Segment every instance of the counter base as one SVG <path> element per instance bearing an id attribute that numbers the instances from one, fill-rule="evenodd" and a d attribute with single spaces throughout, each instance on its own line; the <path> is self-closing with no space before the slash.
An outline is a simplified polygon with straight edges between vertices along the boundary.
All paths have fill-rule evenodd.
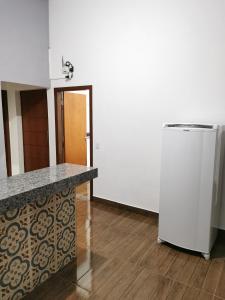
<path id="1" fill-rule="evenodd" d="M 51 274 L 55 273 L 62 268 L 76 257 L 75 200 L 75 187 L 45 198 L 40 199 L 27 205 L 20 209 L 11 210 L 0 216 L 0 300 L 20 299 L 49 278 Z"/>

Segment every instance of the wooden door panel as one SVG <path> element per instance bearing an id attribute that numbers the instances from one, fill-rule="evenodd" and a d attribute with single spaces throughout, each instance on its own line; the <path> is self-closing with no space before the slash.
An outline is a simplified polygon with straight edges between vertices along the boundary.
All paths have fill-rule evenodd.
<path id="1" fill-rule="evenodd" d="M 39 117 L 33 117 L 35 116 L 28 117 L 26 114 L 23 118 L 23 125 L 26 130 L 26 131 L 31 132 L 49 132 L 45 130 L 48 128 L 48 120 L 47 118 Z"/>
<path id="2" fill-rule="evenodd" d="M 43 159 L 38 158 L 38 160 L 34 157 L 28 157 L 27 160 L 27 165 L 29 165 L 30 170 L 36 170 L 44 168 L 47 166 L 48 166 L 48 161 L 47 159 L 41 160 Z"/>
<path id="3" fill-rule="evenodd" d="M 45 146 L 47 149 L 49 144 L 48 137 L 48 133 L 46 132 L 35 132 L 35 136 L 33 133 L 34 132 L 26 132 L 27 145 L 40 146 Z"/>
<path id="4" fill-rule="evenodd" d="M 33 145 L 26 145 L 25 147 L 24 145 L 24 150 L 26 153 L 26 154 L 28 157 L 39 158 L 43 160 L 47 158 L 48 148 L 48 147 Z"/>
<path id="5" fill-rule="evenodd" d="M 24 153 L 24 158 L 25 172 L 40 169 L 49 166 L 49 152 L 48 129 L 48 119 L 47 98 L 47 94 L 46 90 L 37 90 L 33 91 L 25 91 L 21 92 L 21 107 L 22 117 L 23 131 Z"/>
<path id="6" fill-rule="evenodd" d="M 32 91 L 27 91 L 21 92 L 23 99 L 24 97 L 29 100 L 29 105 L 25 105 L 23 108 L 24 115 L 30 118 L 31 117 L 35 116 L 36 118 L 41 117 L 47 118 L 48 116 L 48 110 L 46 109 L 46 105 L 43 105 L 43 102 L 39 99 L 45 99 L 47 102 L 47 99 L 46 90 L 34 90 Z"/>
<path id="7" fill-rule="evenodd" d="M 83 165 L 87 165 L 87 153 L 86 138 L 85 140 L 86 134 L 86 96 L 84 95 L 72 93 L 64 93 L 64 119 L 65 141 L 65 162 Z"/>

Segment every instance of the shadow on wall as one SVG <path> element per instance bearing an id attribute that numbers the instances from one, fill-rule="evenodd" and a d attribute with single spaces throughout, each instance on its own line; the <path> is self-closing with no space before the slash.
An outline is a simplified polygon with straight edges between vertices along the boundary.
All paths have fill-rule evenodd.
<path id="1" fill-rule="evenodd" d="M 218 236 L 215 244 L 212 250 L 211 257 L 214 258 L 225 258 L 225 231 L 223 230 L 219 230 Z"/>
<path id="2" fill-rule="evenodd" d="M 219 192 L 219 196 L 221 201 L 220 212 L 220 224 L 219 228 L 225 230 L 225 161 L 224 157 L 225 153 L 225 126 L 222 127 L 221 139 L 221 143 L 220 162 L 220 167 L 221 165 L 220 172 L 220 181 Z M 224 240 L 225 242 L 225 239 Z"/>

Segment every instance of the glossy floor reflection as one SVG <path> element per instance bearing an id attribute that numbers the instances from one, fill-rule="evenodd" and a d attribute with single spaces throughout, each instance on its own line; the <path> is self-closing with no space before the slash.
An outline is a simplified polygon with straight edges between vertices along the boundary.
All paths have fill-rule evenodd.
<path id="1" fill-rule="evenodd" d="M 152 299 L 187 299 L 214 300 L 225 299 L 225 238 L 221 234 L 213 253 L 213 259 L 207 263 L 200 255 L 181 250 L 166 244 L 158 245 L 156 241 L 157 235 L 157 217 L 151 214 L 147 215 L 140 214 L 104 204 L 93 202 L 88 201 L 88 190 L 83 186 L 78 194 L 77 207 L 77 241 L 78 245 L 77 260 L 55 275 L 32 293 L 25 299 L 58 300 L 91 299 L 135 299 L 139 300 Z"/>

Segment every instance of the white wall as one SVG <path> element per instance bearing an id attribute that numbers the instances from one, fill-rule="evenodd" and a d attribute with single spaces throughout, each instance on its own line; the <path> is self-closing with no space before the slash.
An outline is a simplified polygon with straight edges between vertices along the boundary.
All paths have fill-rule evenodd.
<path id="1" fill-rule="evenodd" d="M 50 18 L 51 78 L 61 77 L 61 55 L 75 64 L 75 75 L 72 82 L 52 81 L 52 86 L 93 84 L 94 143 L 99 145 L 101 149 L 94 149 L 94 164 L 99 167 L 99 177 L 94 184 L 94 195 L 101 197 L 158 212 L 161 144 L 161 126 L 163 122 L 194 122 L 225 123 L 225 0 L 219 0 L 122 0 L 92 0 L 50 0 Z M 225 219 L 225 206 L 222 218 Z"/>
<path id="2" fill-rule="evenodd" d="M 54 89 L 51 88 L 47 90 L 47 94 L 48 110 L 48 121 L 49 139 L 49 162 L 50 166 L 54 166 L 56 163 L 56 139 L 55 120 L 55 110 L 54 101 L 55 103 L 54 96 Z"/>
<path id="3" fill-rule="evenodd" d="M 0 81 L 5 81 L 46 87 L 50 87 L 49 74 L 49 60 L 48 56 L 49 36 L 48 0 L 21 0 L 17 1 L 13 0 L 0 0 Z M 6 175 L 4 139 L 1 123 L 2 123 L 2 115 L 1 113 L 2 107 L 0 107 L 0 175 Z"/>
<path id="4" fill-rule="evenodd" d="M 49 77 L 48 50 L 49 40 L 48 11 L 48 0 L 21 0 L 17 1 L 13 0 L 0 0 L 0 38 L 1 42 L 0 53 L 0 80 L 5 81 L 37 85 L 37 86 L 50 87 Z"/>
<path id="5" fill-rule="evenodd" d="M 14 89 L 8 89 L 7 92 L 8 105 L 9 121 L 10 140 L 11 156 L 12 175 L 16 175 L 19 174 L 24 173 L 24 163 L 23 140 L 22 121 L 21 108 L 21 104 L 20 95 L 19 91 L 18 91 Z"/>

